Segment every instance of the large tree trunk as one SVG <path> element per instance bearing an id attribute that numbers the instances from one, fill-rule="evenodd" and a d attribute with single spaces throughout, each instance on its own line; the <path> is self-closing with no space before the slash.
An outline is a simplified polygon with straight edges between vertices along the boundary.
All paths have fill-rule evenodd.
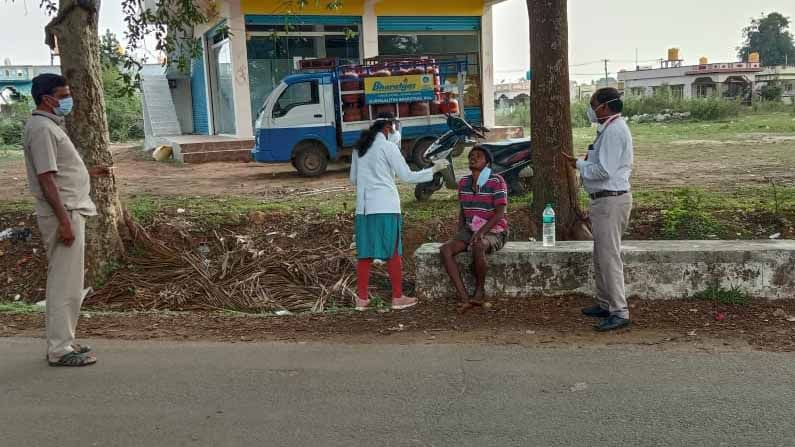
<path id="1" fill-rule="evenodd" d="M 579 206 L 577 176 L 559 153 L 572 154 L 573 143 L 570 110 L 570 85 L 569 81 L 567 4 L 566 0 L 527 0 L 529 18 L 532 78 L 531 97 L 531 133 L 533 145 L 533 160 L 534 168 L 532 213 L 535 222 L 539 222 L 546 203 L 552 203 L 556 213 L 556 230 L 558 239 L 590 239 L 591 235 L 584 215 Z"/>
<path id="2" fill-rule="evenodd" d="M 82 155 L 88 168 L 109 168 L 110 175 L 91 175 L 91 193 L 98 210 L 98 216 L 87 220 L 86 264 L 88 285 L 101 279 L 108 267 L 123 254 L 124 247 L 118 228 L 122 215 L 115 179 L 112 169 L 113 161 L 109 148 L 109 137 L 103 92 L 99 51 L 98 22 L 100 0 L 60 0 L 58 14 L 47 27 L 47 43 L 53 45 L 52 35 L 56 37 L 60 55 L 61 69 L 70 87 L 74 101 L 74 109 L 67 119 L 67 130 L 73 142 Z"/>

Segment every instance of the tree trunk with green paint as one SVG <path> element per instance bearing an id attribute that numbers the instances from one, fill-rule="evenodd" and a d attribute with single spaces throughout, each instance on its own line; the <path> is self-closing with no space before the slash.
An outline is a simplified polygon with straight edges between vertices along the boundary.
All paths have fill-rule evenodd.
<path id="1" fill-rule="evenodd" d="M 580 207 L 578 197 L 579 185 L 576 173 L 560 154 L 572 154 L 573 143 L 570 106 L 570 84 L 569 80 L 567 0 L 527 0 L 529 17 L 532 78 L 531 95 L 531 134 L 533 145 L 533 163 L 535 170 L 533 181 L 533 201 L 531 206 L 534 224 L 532 230 L 538 236 L 543 210 L 547 203 L 552 203 L 556 214 L 556 231 L 558 240 L 574 239 L 579 240 L 592 238 L 586 218 Z"/>

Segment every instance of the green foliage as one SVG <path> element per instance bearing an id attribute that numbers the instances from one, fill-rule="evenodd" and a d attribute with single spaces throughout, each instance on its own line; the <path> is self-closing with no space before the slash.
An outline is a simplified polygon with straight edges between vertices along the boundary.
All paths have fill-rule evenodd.
<path id="1" fill-rule="evenodd" d="M 584 128 L 591 127 L 591 123 L 587 116 L 587 111 L 590 107 L 590 102 L 586 100 L 580 100 L 572 103 L 571 108 L 571 112 L 572 126 L 575 128 Z"/>
<path id="2" fill-rule="evenodd" d="M 738 116 L 741 109 L 741 103 L 738 101 L 716 98 L 706 98 L 692 99 L 684 102 L 686 106 L 686 111 L 691 113 L 691 118 L 700 121 L 712 121 L 725 119 Z"/>
<path id="3" fill-rule="evenodd" d="M 140 98 L 137 92 L 131 92 L 126 87 L 125 82 L 117 67 L 108 65 L 103 67 L 102 78 L 105 99 L 109 133 L 112 141 L 123 142 L 132 139 L 140 139 L 144 138 L 143 123 L 143 118 Z"/>
<path id="4" fill-rule="evenodd" d="M 791 63 L 795 60 L 795 42 L 792 35 L 789 31 L 790 19 L 781 14 L 775 12 L 751 21 L 751 25 L 743 29 L 744 43 L 738 50 L 738 55 L 744 62 L 752 52 L 756 52 L 760 54 L 761 63 L 766 66 L 784 65 L 787 61 Z"/>
<path id="5" fill-rule="evenodd" d="M 727 289 L 714 285 L 716 286 L 711 286 L 705 290 L 692 295 L 691 299 L 710 301 L 725 305 L 746 305 L 750 303 L 750 297 L 748 293 L 736 286 Z"/>
<path id="6" fill-rule="evenodd" d="M 0 313 L 23 314 L 32 314 L 39 313 L 43 312 L 44 308 L 34 305 L 30 304 L 20 301 L 15 301 L 13 302 L 0 302 Z"/>
<path id="7" fill-rule="evenodd" d="M 714 97 L 706 98 L 681 99 L 673 96 L 668 88 L 661 88 L 654 96 L 630 97 L 624 101 L 624 116 L 631 117 L 636 115 L 651 114 L 657 114 L 669 112 L 690 113 L 690 118 L 695 120 L 704 121 L 720 120 L 738 116 L 742 107 L 739 101 Z"/>
<path id="8" fill-rule="evenodd" d="M 531 119 L 529 104 L 523 103 L 518 103 L 511 108 L 513 109 L 496 109 L 495 123 L 500 126 L 511 126 L 530 127 Z"/>
<path id="9" fill-rule="evenodd" d="M 703 193 L 689 189 L 681 189 L 673 192 L 671 203 L 663 212 L 663 234 L 666 239 L 674 239 L 697 240 L 704 239 L 717 239 L 726 231 L 709 212 L 705 209 Z"/>
<path id="10" fill-rule="evenodd" d="M 768 101 L 775 102 L 781 101 L 781 97 L 784 91 L 782 87 L 778 85 L 773 84 L 763 85 L 760 90 L 760 94 L 764 101 Z"/>
<path id="11" fill-rule="evenodd" d="M 16 148 L 21 148 L 24 125 L 30 115 L 32 108 L 31 103 L 28 98 L 23 96 L 21 100 L 10 105 L 4 106 L 0 112 L 0 146 L 8 146 Z"/>
<path id="12" fill-rule="evenodd" d="M 116 36 L 110 29 L 107 29 L 105 33 L 101 36 L 100 43 L 100 61 L 103 67 L 122 67 L 124 50 Z"/>

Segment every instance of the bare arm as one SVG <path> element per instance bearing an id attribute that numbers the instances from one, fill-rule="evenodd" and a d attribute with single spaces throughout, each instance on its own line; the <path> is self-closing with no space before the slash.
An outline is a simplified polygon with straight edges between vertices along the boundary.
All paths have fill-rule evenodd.
<path id="1" fill-rule="evenodd" d="M 478 233 L 481 237 L 489 232 L 505 215 L 506 209 L 506 205 L 500 205 L 495 208 L 495 214 L 491 217 L 487 223 L 482 226 Z"/>
<path id="2" fill-rule="evenodd" d="M 71 224 L 71 220 L 63 203 L 60 197 L 57 186 L 54 179 L 55 172 L 45 172 L 37 176 L 44 198 L 52 208 L 59 223 L 58 231 L 59 239 L 67 246 L 71 246 L 75 238 Z"/>

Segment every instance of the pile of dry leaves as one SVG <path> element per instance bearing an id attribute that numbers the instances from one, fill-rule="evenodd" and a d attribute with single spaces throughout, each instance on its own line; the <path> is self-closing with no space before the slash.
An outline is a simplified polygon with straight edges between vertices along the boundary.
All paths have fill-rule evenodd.
<path id="1" fill-rule="evenodd" d="M 217 231 L 202 241 L 182 231 L 180 238 L 190 243 L 177 244 L 160 240 L 138 224 L 128 220 L 133 247 L 124 268 L 116 271 L 107 284 L 87 301 L 88 305 L 110 309 L 230 310 L 248 312 L 283 311 L 322 311 L 329 305 L 350 306 L 355 296 L 355 253 L 351 246 L 351 231 L 353 227 L 350 215 L 340 214 L 331 224 L 328 219 L 317 219 L 307 216 L 276 224 L 282 230 L 263 228 L 253 235 L 240 235 L 228 230 L 220 235 Z"/>

